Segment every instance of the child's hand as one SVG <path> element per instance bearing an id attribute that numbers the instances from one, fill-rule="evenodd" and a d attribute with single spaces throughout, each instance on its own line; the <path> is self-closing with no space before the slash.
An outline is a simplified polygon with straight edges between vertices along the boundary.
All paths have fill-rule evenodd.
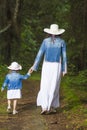
<path id="1" fill-rule="evenodd" d="M 4 88 L 1 88 L 1 92 L 4 91 Z"/>

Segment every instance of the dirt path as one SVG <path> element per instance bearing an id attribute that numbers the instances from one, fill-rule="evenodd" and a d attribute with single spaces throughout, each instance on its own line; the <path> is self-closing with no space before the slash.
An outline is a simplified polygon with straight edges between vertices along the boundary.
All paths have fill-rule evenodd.
<path id="1" fill-rule="evenodd" d="M 39 85 L 39 82 L 35 81 L 35 83 L 30 81 L 24 81 L 23 85 L 24 89 L 23 87 L 22 92 L 23 98 L 19 101 L 18 105 L 18 109 L 19 113 L 15 115 L 10 114 L 12 113 L 8 114 L 7 113 L 5 114 L 0 114 L 0 130 L 48 130 L 46 121 L 43 116 L 40 115 L 40 108 L 37 108 L 36 105 L 36 97 Z M 6 101 L 5 102 L 6 104 Z"/>
<path id="2" fill-rule="evenodd" d="M 64 105 L 63 98 L 64 98 L 62 94 L 61 97 L 61 107 L 58 109 L 56 114 L 44 115 L 40 115 L 41 109 L 38 107 L 36 107 L 36 99 L 39 88 L 39 81 L 28 80 L 23 82 L 23 87 L 22 92 L 23 98 L 19 101 L 18 105 L 18 109 L 19 113 L 15 115 L 9 114 L 7 112 L 3 114 L 1 112 L 0 115 L 0 130 L 87 130 L 87 127 L 81 127 L 77 128 L 78 125 L 83 119 L 81 115 L 80 118 L 80 122 L 79 122 L 78 118 L 78 114 L 76 115 L 69 113 L 70 109 L 65 103 Z M 6 100 L 4 99 L 3 98 L 1 102 L 7 106 Z M 64 113 L 67 111 L 68 111 L 68 113 Z"/>

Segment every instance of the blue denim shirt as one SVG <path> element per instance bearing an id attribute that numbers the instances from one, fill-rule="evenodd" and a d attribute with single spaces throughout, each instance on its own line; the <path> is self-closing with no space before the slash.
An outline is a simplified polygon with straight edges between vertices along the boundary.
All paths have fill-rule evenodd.
<path id="1" fill-rule="evenodd" d="M 22 80 L 26 79 L 31 76 L 29 75 L 31 74 L 22 75 L 16 72 L 17 71 L 12 71 L 12 72 L 6 75 L 4 82 L 2 86 L 3 90 L 7 85 L 7 89 L 10 90 L 18 89 L 22 89 Z"/>
<path id="2" fill-rule="evenodd" d="M 35 59 L 34 65 L 33 66 L 33 70 L 37 70 L 42 57 L 44 54 L 44 60 L 48 62 L 60 62 L 60 59 L 62 59 L 62 71 L 68 70 L 67 69 L 67 64 L 66 49 L 66 44 L 64 40 L 58 37 L 56 38 L 55 39 L 53 43 L 51 37 L 48 38 L 44 39 L 42 43 L 38 53 Z"/>

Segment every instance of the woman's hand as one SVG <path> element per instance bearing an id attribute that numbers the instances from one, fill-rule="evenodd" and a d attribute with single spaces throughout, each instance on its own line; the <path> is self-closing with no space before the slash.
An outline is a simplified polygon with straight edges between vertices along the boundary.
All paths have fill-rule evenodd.
<path id="1" fill-rule="evenodd" d="M 64 71 L 65 72 L 62 72 L 63 77 L 64 76 L 68 73 Z"/>
<path id="2" fill-rule="evenodd" d="M 31 74 L 33 71 L 33 67 L 31 67 L 28 72 Z"/>

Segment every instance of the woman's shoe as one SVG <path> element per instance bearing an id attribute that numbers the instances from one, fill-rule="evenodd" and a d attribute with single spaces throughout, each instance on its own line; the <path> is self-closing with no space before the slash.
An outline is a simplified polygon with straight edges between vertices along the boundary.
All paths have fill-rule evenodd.
<path id="1" fill-rule="evenodd" d="M 48 111 L 47 112 L 46 114 L 48 115 L 51 114 L 56 114 L 57 112 L 58 111 L 54 108 L 52 108 Z"/>
<path id="2" fill-rule="evenodd" d="M 54 108 L 51 108 L 50 113 L 56 113 L 58 111 Z"/>
<path id="3" fill-rule="evenodd" d="M 42 110 L 41 112 L 41 116 L 42 115 L 46 114 L 47 110 Z"/>

